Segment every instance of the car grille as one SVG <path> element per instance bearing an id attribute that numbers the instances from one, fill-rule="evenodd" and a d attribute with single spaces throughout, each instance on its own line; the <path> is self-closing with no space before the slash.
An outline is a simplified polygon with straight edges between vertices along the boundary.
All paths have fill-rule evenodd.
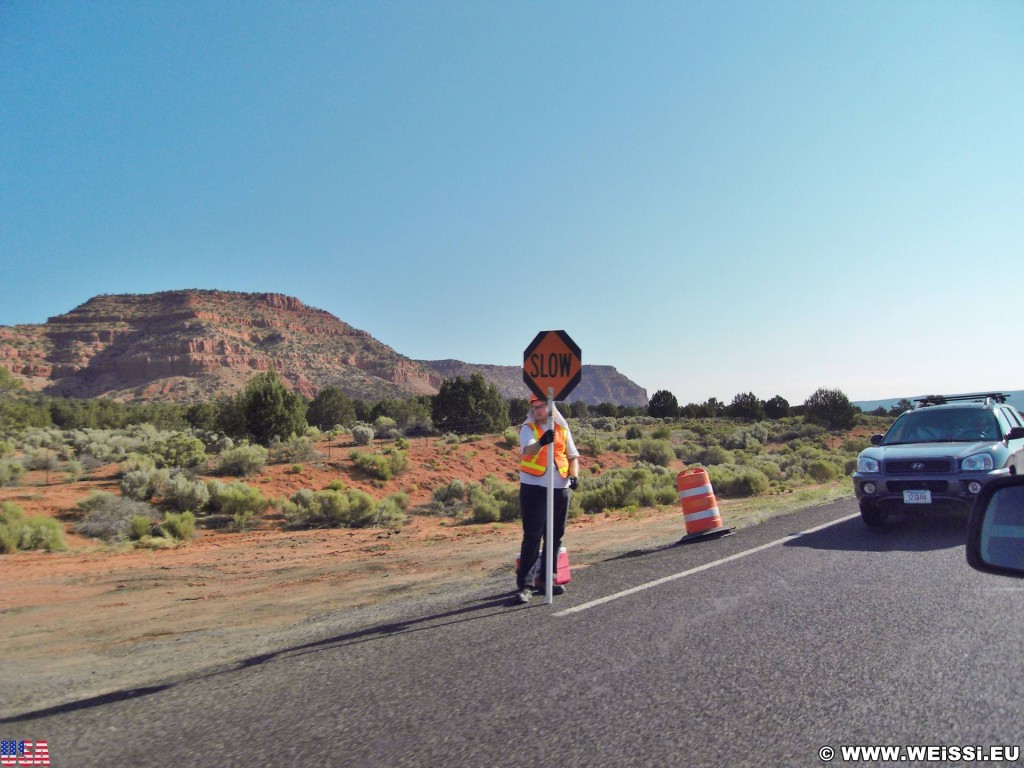
<path id="1" fill-rule="evenodd" d="M 949 484 L 947 481 L 925 480 L 919 481 L 890 481 L 886 482 L 887 491 L 893 493 L 901 493 L 906 490 L 927 490 L 939 494 L 948 492 Z"/>
<path id="2" fill-rule="evenodd" d="M 885 472 L 891 474 L 941 474 L 953 471 L 952 460 L 947 458 L 931 459 L 891 460 L 885 462 Z"/>

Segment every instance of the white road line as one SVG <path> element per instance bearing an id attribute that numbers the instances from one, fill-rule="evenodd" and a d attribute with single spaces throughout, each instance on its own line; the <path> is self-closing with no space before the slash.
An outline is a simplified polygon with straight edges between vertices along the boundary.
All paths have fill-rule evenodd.
<path id="1" fill-rule="evenodd" d="M 736 560 L 787 542 L 803 536 L 808 535 L 860 516 L 858 512 L 795 534 L 791 534 L 782 538 L 730 556 L 678 573 L 663 577 L 647 583 L 554 613 L 553 616 L 565 616 L 580 612 L 669 582 L 704 571 L 725 563 Z"/>

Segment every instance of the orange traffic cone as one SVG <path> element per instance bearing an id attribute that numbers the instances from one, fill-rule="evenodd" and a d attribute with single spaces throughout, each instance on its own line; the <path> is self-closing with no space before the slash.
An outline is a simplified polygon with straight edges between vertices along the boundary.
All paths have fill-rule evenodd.
<path id="1" fill-rule="evenodd" d="M 716 538 L 732 533 L 733 529 L 724 526 L 718 508 L 717 502 L 706 470 L 701 467 L 681 471 L 677 476 L 676 483 L 683 512 L 687 534 L 679 542 L 686 543 L 703 538 Z"/>

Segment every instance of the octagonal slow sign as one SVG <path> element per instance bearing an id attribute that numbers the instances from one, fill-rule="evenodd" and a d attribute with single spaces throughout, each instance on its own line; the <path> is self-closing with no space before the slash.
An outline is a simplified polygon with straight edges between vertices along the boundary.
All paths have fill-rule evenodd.
<path id="1" fill-rule="evenodd" d="M 564 330 L 540 331 L 524 352 L 523 380 L 536 396 L 547 400 L 549 396 L 548 389 L 553 389 L 552 401 L 564 400 L 580 381 L 582 364 L 580 349 Z"/>

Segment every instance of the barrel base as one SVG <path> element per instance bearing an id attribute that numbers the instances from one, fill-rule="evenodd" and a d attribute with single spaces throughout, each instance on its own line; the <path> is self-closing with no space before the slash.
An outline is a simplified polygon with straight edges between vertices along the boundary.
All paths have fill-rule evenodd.
<path id="1" fill-rule="evenodd" d="M 686 544 L 695 542 L 701 540 L 706 540 L 718 538 L 733 534 L 735 529 L 723 526 L 692 534 L 686 535 L 679 540 L 678 544 Z"/>

